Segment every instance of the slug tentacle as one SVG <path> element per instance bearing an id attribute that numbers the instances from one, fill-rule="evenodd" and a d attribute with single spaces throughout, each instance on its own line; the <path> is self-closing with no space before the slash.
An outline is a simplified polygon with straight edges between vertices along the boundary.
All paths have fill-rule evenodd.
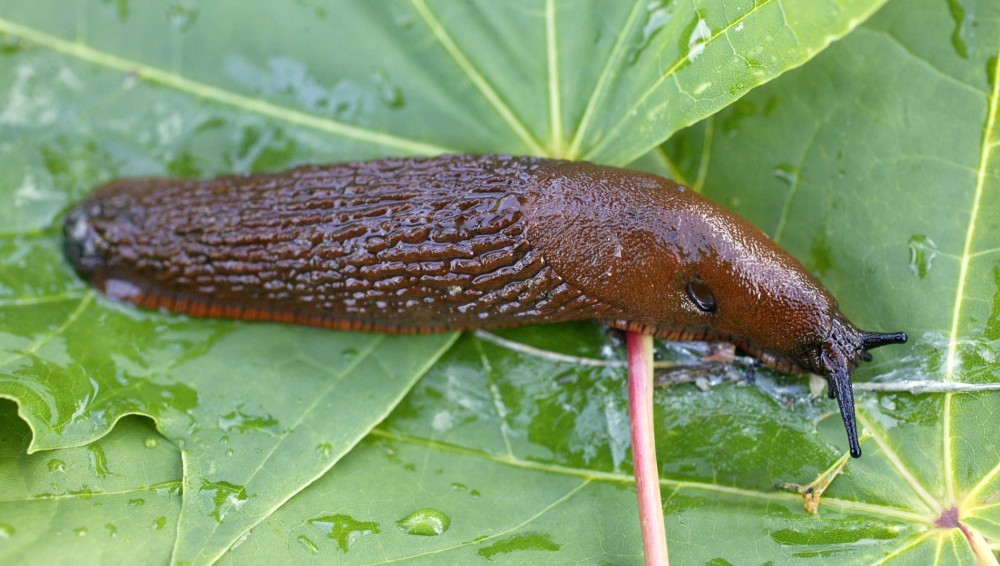
<path id="1" fill-rule="evenodd" d="M 843 366 L 839 366 L 834 369 L 830 379 L 840 410 L 842 418 L 848 436 L 850 455 L 856 459 L 861 456 L 861 450 L 857 430 L 852 386 L 849 374 Z"/>
<path id="2" fill-rule="evenodd" d="M 908 339 L 907 334 L 903 332 L 889 333 L 861 332 L 861 339 L 865 350 L 877 348 L 885 345 L 905 343 Z"/>
<path id="3" fill-rule="evenodd" d="M 816 346 L 806 358 L 810 370 L 827 378 L 829 397 L 837 399 L 848 437 L 851 455 L 857 459 L 861 453 L 856 426 L 856 418 L 850 372 L 863 361 L 870 361 L 871 357 L 867 350 L 889 344 L 904 343 L 908 336 L 903 332 L 884 334 L 859 330 L 837 311 L 830 318 L 831 323 L 829 332 L 825 340 Z"/>
<path id="4" fill-rule="evenodd" d="M 64 227 L 66 257 L 80 275 L 110 297 L 146 307 L 201 316 L 292 323 L 340 329 L 388 332 L 439 332 L 578 320 L 604 321 L 616 327 L 679 340 L 726 340 L 743 348 L 771 367 L 791 373 L 815 372 L 826 377 L 839 402 L 854 456 L 859 454 L 849 373 L 867 357 L 866 349 L 905 341 L 906 335 L 859 332 L 837 309 L 835 299 L 801 264 L 750 223 L 691 190 L 654 175 L 588 163 L 496 155 L 445 155 L 431 158 L 400 158 L 299 167 L 285 172 L 227 176 L 209 180 L 143 179 L 117 181 L 101 187 L 67 214 Z"/>

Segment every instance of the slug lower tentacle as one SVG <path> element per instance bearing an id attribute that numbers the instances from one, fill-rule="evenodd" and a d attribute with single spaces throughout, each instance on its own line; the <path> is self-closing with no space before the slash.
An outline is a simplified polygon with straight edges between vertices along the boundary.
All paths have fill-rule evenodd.
<path id="1" fill-rule="evenodd" d="M 848 431 L 852 455 L 860 456 L 849 375 L 873 347 L 906 341 L 906 335 L 860 332 L 840 313 L 835 300 L 813 276 L 758 229 L 722 207 L 669 180 L 649 174 L 585 163 L 526 157 L 449 155 L 300 167 L 283 173 L 228 176 L 206 181 L 155 179 L 118 181 L 102 187 L 66 215 L 64 251 L 78 273 L 110 297 L 143 306 L 202 316 L 274 321 L 342 329 L 387 332 L 438 332 L 576 320 L 598 320 L 614 327 L 676 340 L 726 340 L 746 349 L 769 366 L 791 373 L 815 372 L 829 379 Z"/>

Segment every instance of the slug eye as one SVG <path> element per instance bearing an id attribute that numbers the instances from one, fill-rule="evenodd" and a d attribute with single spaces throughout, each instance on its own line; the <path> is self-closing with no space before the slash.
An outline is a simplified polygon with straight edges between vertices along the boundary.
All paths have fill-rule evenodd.
<path id="1" fill-rule="evenodd" d="M 715 298 L 708 286 L 699 280 L 695 280 L 687 284 L 686 289 L 687 295 L 696 306 L 701 310 L 707 313 L 712 313 L 716 312 L 717 306 Z"/>

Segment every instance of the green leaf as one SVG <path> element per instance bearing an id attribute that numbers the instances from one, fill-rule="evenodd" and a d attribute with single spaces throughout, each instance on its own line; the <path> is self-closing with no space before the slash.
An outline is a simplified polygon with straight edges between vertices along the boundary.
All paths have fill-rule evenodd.
<path id="1" fill-rule="evenodd" d="M 138 560 L 147 563 L 165 561 L 169 556 L 180 508 L 182 475 L 179 450 L 154 430 L 148 419 L 126 417 L 104 438 L 85 447 L 60 449 L 25 455 L 32 433 L 15 412 L 16 406 L 8 401 L 0 401 L 0 560 L 6 563 L 62 563 L 74 557 L 110 563 Z"/>
<path id="2" fill-rule="evenodd" d="M 668 144 L 667 152 L 678 157 L 678 167 L 709 194 L 754 221 L 819 274 L 840 301 L 845 313 L 865 328 L 909 331 L 913 347 L 877 350 L 875 362 L 857 371 L 855 377 L 875 379 L 856 388 L 890 392 L 860 396 L 859 419 L 870 436 L 863 461 L 850 464 L 850 475 L 836 481 L 830 494 L 858 505 L 879 504 L 912 513 L 907 536 L 882 547 L 891 555 L 917 564 L 932 556 L 939 561 L 971 561 L 974 550 L 992 552 L 986 541 L 998 539 L 995 499 L 1000 469 L 1000 441 L 994 419 L 999 406 L 1000 349 L 997 332 L 1000 301 L 1000 89 L 997 84 L 1000 38 L 997 5 L 971 7 L 958 2 L 918 11 L 906 3 L 893 4 L 808 65 L 751 94 Z M 925 394 L 915 396 L 905 391 L 912 387 Z"/>
<path id="3" fill-rule="evenodd" d="M 4 496 L 5 513 L 0 521 L 0 558 L 38 563 L 54 555 L 204 562 L 348 558 L 352 561 L 640 561 L 622 368 L 606 359 L 601 331 L 583 324 L 462 337 L 386 337 L 198 320 L 116 306 L 86 289 L 63 263 L 58 225 L 63 211 L 102 181 L 133 175 L 205 176 L 313 162 L 444 151 L 533 153 L 627 164 L 685 126 L 725 109 L 643 159 L 643 167 L 665 168 L 754 220 L 817 272 L 863 328 L 910 331 L 915 345 L 886 350 L 857 375 L 875 388 L 903 378 L 946 393 L 860 393 L 866 455 L 832 484 L 816 519 L 806 515 L 797 496 L 773 490 L 776 481 L 805 483 L 834 463 L 843 448 L 843 432 L 826 401 L 809 402 L 801 380 L 762 374 L 762 389 L 720 384 L 709 394 L 685 385 L 661 392 L 657 409 L 668 535 L 677 562 L 777 562 L 833 556 L 869 563 L 891 555 L 917 563 L 946 556 L 969 561 L 976 536 L 997 539 L 990 504 L 999 468 L 992 423 L 998 318 L 996 108 L 997 15 L 993 6 L 895 4 L 803 68 L 744 94 L 812 56 L 866 18 L 881 2 L 606 3 L 502 2 L 323 3 L 312 0 L 265 2 L 62 2 L 0 0 L 0 196 L 7 204 L 0 212 L 0 396 L 14 400 L 32 436 L 6 411 L 2 476 L 39 484 Z M 139 466 L 149 425 L 129 414 L 152 416 L 173 467 L 158 480 Z M 141 508 L 115 497 L 179 479 L 184 488 Z M 78 535 L 105 530 L 107 508 L 130 520 L 128 545 Z M 48 488 L 43 459 L 81 458 L 72 479 Z M 56 523 L 30 519 L 51 505 L 63 505 Z M 121 434 L 120 452 L 106 445 Z M 388 421 L 371 431 L 406 396 Z"/>

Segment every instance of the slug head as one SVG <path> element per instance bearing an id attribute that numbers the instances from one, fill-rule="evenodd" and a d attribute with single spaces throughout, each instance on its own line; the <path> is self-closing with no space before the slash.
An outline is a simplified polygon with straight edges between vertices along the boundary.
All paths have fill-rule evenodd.
<path id="1" fill-rule="evenodd" d="M 840 406 L 853 457 L 860 455 L 855 419 L 850 373 L 862 361 L 869 359 L 867 349 L 907 340 L 904 333 L 880 334 L 859 331 L 839 311 L 836 300 L 802 265 L 757 228 L 716 203 L 661 177 L 585 164 L 565 164 L 540 186 L 549 189 L 530 204 L 529 238 L 565 280 L 608 308 L 603 320 L 618 328 L 654 334 L 668 339 L 721 340 L 732 342 L 759 357 L 764 364 L 789 373 L 813 372 L 826 377 Z"/>

